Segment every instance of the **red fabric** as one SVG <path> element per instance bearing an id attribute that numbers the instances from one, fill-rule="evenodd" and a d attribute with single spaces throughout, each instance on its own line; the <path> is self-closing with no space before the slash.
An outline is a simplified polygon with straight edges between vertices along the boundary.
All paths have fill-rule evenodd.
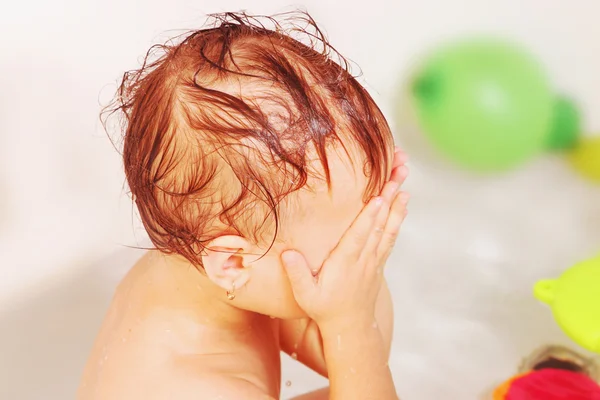
<path id="1" fill-rule="evenodd" d="M 570 371 L 555 369 L 545 369 L 536 371 L 514 380 L 506 396 L 506 400 L 600 400 L 600 386 L 590 378 L 584 375 Z"/>

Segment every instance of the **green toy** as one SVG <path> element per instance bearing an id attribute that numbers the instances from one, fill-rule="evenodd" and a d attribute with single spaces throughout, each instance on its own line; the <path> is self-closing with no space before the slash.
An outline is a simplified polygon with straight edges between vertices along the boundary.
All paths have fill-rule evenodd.
<path id="1" fill-rule="evenodd" d="M 559 150 L 572 149 L 576 147 L 580 138 L 581 126 L 581 118 L 579 110 L 571 100 L 561 96 L 554 100 L 553 117 L 550 134 L 547 139 L 547 147 L 552 150 Z"/>
<path id="2" fill-rule="evenodd" d="M 595 258 L 577 264 L 566 271 L 558 279 L 538 281 L 534 288 L 534 294 L 537 299 L 549 305 L 558 324 L 570 338 L 583 347 L 593 352 L 600 353 L 600 255 Z"/>
<path id="3" fill-rule="evenodd" d="M 530 55 L 518 47 L 501 41 L 480 39 L 460 42 L 440 50 L 427 59 L 411 84 L 413 101 L 418 119 L 423 130 L 437 147 L 455 161 L 467 167 L 482 171 L 505 170 L 518 165 L 547 148 L 559 148 L 572 147 L 579 132 L 579 115 L 573 104 L 566 99 L 556 97 L 542 69 Z"/>

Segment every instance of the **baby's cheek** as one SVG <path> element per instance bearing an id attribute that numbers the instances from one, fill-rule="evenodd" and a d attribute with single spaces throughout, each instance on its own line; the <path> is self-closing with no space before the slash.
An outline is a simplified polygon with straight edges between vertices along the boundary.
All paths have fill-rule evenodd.
<path id="1" fill-rule="evenodd" d="M 334 200 L 326 193 L 321 196 L 300 198 L 305 203 L 300 203 L 303 209 L 291 214 L 286 219 L 286 223 L 282 224 L 282 232 L 283 244 L 302 253 L 308 262 L 311 269 L 318 269 L 336 246 L 362 207 L 362 203 L 360 198 L 355 199 L 351 196 L 346 196 L 336 195 Z"/>
<path id="2" fill-rule="evenodd" d="M 296 233 L 292 241 L 293 243 L 292 247 L 302 253 L 306 259 L 311 269 L 319 269 L 327 257 L 336 246 L 341 236 L 340 229 L 333 224 L 322 220 L 318 222 L 308 223 L 296 230 Z"/>

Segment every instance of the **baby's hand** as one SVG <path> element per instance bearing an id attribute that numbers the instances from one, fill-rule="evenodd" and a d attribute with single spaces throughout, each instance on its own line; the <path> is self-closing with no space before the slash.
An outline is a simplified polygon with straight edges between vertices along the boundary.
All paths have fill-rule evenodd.
<path id="1" fill-rule="evenodd" d="M 407 170 L 399 160 L 400 154 L 395 159 L 391 180 L 384 187 L 380 196 L 373 198 L 363 209 L 322 266 L 317 276 L 313 276 L 303 256 L 294 250 L 284 252 L 282 257 L 296 300 L 300 306 L 320 327 L 327 326 L 351 325 L 357 323 L 373 323 L 375 306 L 383 277 L 382 268 L 392 249 L 406 213 L 407 194 L 399 191 L 400 186 L 407 174 Z"/>

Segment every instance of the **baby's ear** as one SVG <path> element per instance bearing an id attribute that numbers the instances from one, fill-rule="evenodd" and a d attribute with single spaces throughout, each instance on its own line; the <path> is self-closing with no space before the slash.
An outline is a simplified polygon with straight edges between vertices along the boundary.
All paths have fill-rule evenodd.
<path id="1" fill-rule="evenodd" d="M 253 246 L 247 240 L 239 236 L 234 235 L 218 236 L 207 244 L 202 259 L 203 267 L 210 280 L 227 291 L 238 289 L 242 287 L 248 282 L 250 275 L 247 265 L 250 257 L 256 257 L 249 254 Z"/>

